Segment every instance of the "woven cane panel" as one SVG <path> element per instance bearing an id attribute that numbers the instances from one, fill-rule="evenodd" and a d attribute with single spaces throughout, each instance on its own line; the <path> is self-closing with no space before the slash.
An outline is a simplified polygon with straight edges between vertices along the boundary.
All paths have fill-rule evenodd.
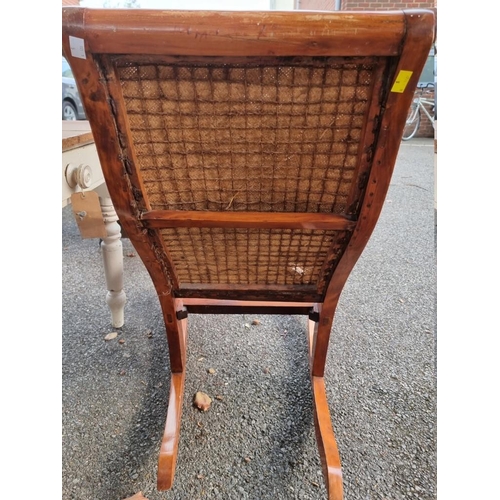
<path id="1" fill-rule="evenodd" d="M 285 285 L 314 284 L 318 282 L 324 262 L 336 231 L 255 229 L 200 228 L 171 228 L 160 230 L 175 266 L 177 275 L 182 283 L 223 284 L 268 284 Z"/>
<path id="2" fill-rule="evenodd" d="M 227 64 L 218 63 L 186 62 L 163 64 L 117 62 L 117 73 L 120 80 L 137 160 L 152 209 L 222 211 L 323 212 L 344 213 L 348 196 L 354 177 L 362 128 L 371 94 L 372 80 L 376 62 L 326 58 L 268 58 L 255 62 Z"/>

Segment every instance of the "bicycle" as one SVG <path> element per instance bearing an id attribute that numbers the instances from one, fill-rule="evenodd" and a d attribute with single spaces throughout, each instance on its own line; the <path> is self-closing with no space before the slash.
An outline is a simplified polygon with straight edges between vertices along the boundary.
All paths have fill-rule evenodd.
<path id="1" fill-rule="evenodd" d="M 423 96 L 425 90 L 430 86 L 434 87 L 434 83 L 428 83 L 425 85 L 420 87 L 420 94 L 414 98 L 411 106 L 409 110 L 405 126 L 403 133 L 402 140 L 406 141 L 415 136 L 420 126 L 421 120 L 421 109 L 425 114 L 435 129 L 435 120 L 434 116 L 435 110 L 435 99 L 426 97 Z M 427 106 L 430 107 L 432 114 L 428 111 Z"/>

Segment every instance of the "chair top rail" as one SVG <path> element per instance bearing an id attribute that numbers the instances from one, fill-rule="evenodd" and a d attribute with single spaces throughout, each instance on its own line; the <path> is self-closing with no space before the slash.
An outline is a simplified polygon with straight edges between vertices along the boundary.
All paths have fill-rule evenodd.
<path id="1" fill-rule="evenodd" d="M 399 54 L 407 32 L 407 16 L 429 19 L 429 23 L 433 22 L 433 12 L 426 10 L 356 12 L 342 11 L 331 12 L 307 11 L 226 12 L 218 11 L 176 11 L 139 9 L 131 11 L 124 9 L 92 9 L 66 6 L 63 10 L 63 36 L 84 37 L 86 50 L 92 53 L 109 54 L 126 54 L 228 56 L 297 56 L 301 55 L 332 56 L 360 56 L 367 55 L 394 56 Z"/>

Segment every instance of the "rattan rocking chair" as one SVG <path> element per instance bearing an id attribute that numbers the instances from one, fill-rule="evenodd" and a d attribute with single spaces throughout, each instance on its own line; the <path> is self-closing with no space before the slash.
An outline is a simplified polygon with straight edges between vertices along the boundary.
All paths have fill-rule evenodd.
<path id="1" fill-rule="evenodd" d="M 375 226 L 389 185 L 409 106 L 434 37 L 434 12 L 419 10 L 391 12 L 200 12 L 63 8 L 63 53 L 71 65 L 90 122 L 107 186 L 121 223 L 154 281 L 165 321 L 172 374 L 167 418 L 159 459 L 157 485 L 160 490 L 171 488 L 176 464 L 185 373 L 187 316 L 191 313 L 223 314 L 240 313 L 301 314 L 309 316 L 309 351 L 316 435 L 329 499 L 343 498 L 341 466 L 329 412 L 323 376 L 332 322 L 341 291 Z"/>

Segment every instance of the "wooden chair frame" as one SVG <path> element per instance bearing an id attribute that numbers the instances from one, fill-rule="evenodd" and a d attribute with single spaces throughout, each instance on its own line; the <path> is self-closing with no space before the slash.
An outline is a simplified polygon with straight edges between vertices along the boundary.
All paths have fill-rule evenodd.
<path id="1" fill-rule="evenodd" d="M 341 465 L 325 392 L 324 375 L 327 350 L 336 307 L 347 279 L 376 225 L 389 185 L 413 93 L 434 38 L 434 15 L 432 11 L 420 10 L 385 12 L 200 12 L 63 8 L 63 52 L 72 68 L 92 130 L 108 189 L 121 222 L 151 276 L 158 295 L 166 327 L 172 375 L 166 423 L 158 464 L 158 489 L 163 490 L 172 486 L 176 464 L 185 376 L 188 313 L 223 314 L 238 313 L 301 314 L 309 316 L 309 353 L 316 435 L 329 499 L 343 498 Z M 126 104 L 119 69 L 131 64 L 176 64 L 180 61 L 224 64 L 245 65 L 250 59 L 254 66 L 270 64 L 272 57 L 293 64 L 307 57 L 310 66 L 333 57 L 336 61 L 371 60 L 373 73 L 364 103 L 363 123 L 354 142 L 356 162 L 346 204 L 336 212 L 321 210 L 229 210 L 233 200 L 222 210 L 192 210 L 158 209 L 153 206 L 140 164 L 137 141 L 130 117 L 131 101 Z M 283 230 L 334 231 L 336 235 L 320 267 L 319 277 L 311 282 L 201 283 L 186 282 L 179 277 L 179 267 L 162 232 L 169 228 L 216 228 L 221 231 L 246 229 L 264 231 Z M 333 121 L 324 130 L 331 130 Z"/>

